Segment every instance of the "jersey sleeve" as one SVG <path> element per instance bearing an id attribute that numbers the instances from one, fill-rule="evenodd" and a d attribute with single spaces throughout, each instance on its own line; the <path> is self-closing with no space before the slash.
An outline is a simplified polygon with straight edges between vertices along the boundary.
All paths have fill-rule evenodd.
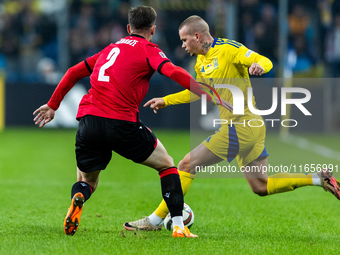
<path id="1" fill-rule="evenodd" d="M 167 62 L 171 62 L 166 56 L 161 49 L 160 50 L 157 46 L 151 45 L 147 45 L 147 60 L 150 67 L 155 70 L 161 73 L 161 69 L 163 65 Z"/>
<path id="2" fill-rule="evenodd" d="M 91 74 L 92 72 L 96 62 L 99 57 L 101 53 L 102 52 L 99 52 L 92 56 L 87 58 L 84 62 L 85 62 L 86 67 Z"/>
<path id="3" fill-rule="evenodd" d="M 257 63 L 263 68 L 265 73 L 269 72 L 272 69 L 273 65 L 271 61 L 267 58 L 261 55 L 258 55 L 258 59 L 256 63 Z"/>
<path id="4" fill-rule="evenodd" d="M 187 71 L 180 67 L 174 65 L 170 62 L 171 63 L 165 63 L 163 66 L 161 71 L 165 74 L 164 75 L 170 78 L 179 84 L 186 89 L 188 89 L 199 97 L 201 97 L 204 93 L 207 97 L 207 100 L 210 102 L 212 98 L 211 97 L 202 87 L 202 85 L 197 82 L 196 81 Z"/>
<path id="5" fill-rule="evenodd" d="M 271 61 L 267 58 L 251 50 L 244 46 L 243 45 L 238 48 L 235 47 L 231 45 L 227 45 L 228 54 L 226 54 L 230 59 L 231 62 L 238 65 L 242 65 L 248 67 L 249 67 L 254 63 L 258 63 L 264 70 L 266 74 L 273 66 Z"/>
<path id="6" fill-rule="evenodd" d="M 62 78 L 47 104 L 50 107 L 54 110 L 57 110 L 59 107 L 61 102 L 65 96 L 73 87 L 79 80 L 85 77 L 90 76 L 92 72 L 96 62 L 101 53 L 101 52 L 98 53 L 88 58 L 74 66 L 68 69 L 68 70 Z"/>
<path id="7" fill-rule="evenodd" d="M 187 103 L 194 102 L 200 99 L 201 98 L 197 95 L 191 92 L 187 89 L 180 92 L 168 95 L 164 97 L 163 96 L 164 103 L 165 101 L 165 106 L 175 105 L 179 104 L 183 104 Z M 197 79 L 202 78 L 204 78 L 203 77 L 199 71 L 198 70 L 197 72 L 198 68 L 196 63 L 195 67 Z"/>
<path id="8" fill-rule="evenodd" d="M 192 102 L 196 101 L 201 98 L 198 96 L 186 89 L 180 92 L 168 95 L 164 97 L 163 96 L 164 103 L 165 101 L 165 106 L 175 105 L 179 104 L 183 104 Z"/>
<path id="9" fill-rule="evenodd" d="M 51 97 L 47 105 L 53 109 L 53 110 L 57 110 L 59 107 L 61 102 L 65 96 L 79 80 L 90 75 L 90 73 L 86 66 L 85 61 L 82 61 L 76 65 L 68 69 L 68 70 L 62 78 Z"/>

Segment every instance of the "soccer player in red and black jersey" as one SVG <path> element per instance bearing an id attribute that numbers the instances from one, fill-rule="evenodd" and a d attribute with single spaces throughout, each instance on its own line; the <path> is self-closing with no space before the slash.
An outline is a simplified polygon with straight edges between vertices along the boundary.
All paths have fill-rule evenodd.
<path id="1" fill-rule="evenodd" d="M 200 96 L 205 93 L 188 73 L 183 69 L 172 64 L 156 44 L 150 43 L 155 30 L 156 12 L 152 7 L 141 6 L 130 9 L 128 16 L 129 23 L 127 27 L 129 36 L 109 45 L 100 52 L 80 63 L 70 68 L 63 77 L 47 104 L 43 105 L 33 113 L 35 124 L 42 127 L 53 119 L 55 113 L 64 97 L 77 81 L 90 75 L 91 88 L 81 100 L 76 118 L 79 120 L 79 128 L 76 137 L 77 182 L 73 185 L 71 193 L 72 202 L 64 222 L 64 230 L 67 235 L 72 235 L 77 231 L 84 202 L 88 200 L 97 187 L 100 172 L 105 169 L 111 159 L 113 151 L 132 161 L 157 169 L 161 179 L 162 194 L 171 213 L 174 226 L 173 237 L 196 237 L 184 226 L 182 221 L 183 197 L 179 176 L 173 161 L 161 143 L 150 130 L 139 120 L 139 107 L 148 90 L 150 78 L 156 70 L 177 82 L 184 87 L 192 91 Z M 226 107 L 230 107 L 226 101 L 219 101 Z M 211 97 L 207 95 L 208 100 L 212 101 Z"/>

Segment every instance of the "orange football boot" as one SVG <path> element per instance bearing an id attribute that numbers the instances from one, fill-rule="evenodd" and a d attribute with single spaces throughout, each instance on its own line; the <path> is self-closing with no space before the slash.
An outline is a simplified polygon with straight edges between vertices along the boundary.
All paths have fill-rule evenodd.
<path id="1" fill-rule="evenodd" d="M 321 179 L 322 187 L 323 187 L 325 191 L 329 191 L 330 192 L 339 200 L 340 200 L 340 184 L 335 178 L 332 171 L 328 169 L 324 169 L 319 172 L 318 173 L 318 174 Z"/>
<path id="2" fill-rule="evenodd" d="M 184 230 L 179 227 L 180 226 L 175 226 L 173 230 L 172 238 L 173 237 L 183 237 L 194 238 L 198 238 L 198 236 L 194 234 L 193 235 L 185 225 Z"/>
<path id="3" fill-rule="evenodd" d="M 65 219 L 64 222 L 64 231 L 66 235 L 70 235 L 73 236 L 76 232 L 79 225 L 80 219 L 80 218 L 85 200 L 84 195 L 81 193 L 77 193 L 73 196 L 72 201 L 71 206 L 70 206 Z"/>

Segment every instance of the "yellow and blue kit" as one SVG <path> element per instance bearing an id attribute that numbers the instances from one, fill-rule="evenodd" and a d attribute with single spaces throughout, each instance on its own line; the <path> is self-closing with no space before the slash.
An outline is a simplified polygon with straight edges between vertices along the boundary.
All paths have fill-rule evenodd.
<path id="1" fill-rule="evenodd" d="M 244 96 L 244 115 L 235 115 L 219 105 L 220 119 L 228 120 L 228 123 L 243 123 L 241 124 L 222 124 L 220 128 L 212 135 L 207 138 L 203 143 L 206 147 L 216 155 L 230 162 L 236 157 L 238 163 L 240 167 L 245 166 L 257 158 L 268 156 L 264 143 L 266 130 L 262 117 L 251 112 L 248 107 L 248 89 L 251 85 L 249 77 L 248 70 L 252 63 L 258 63 L 267 73 L 272 67 L 272 62 L 267 58 L 247 48 L 240 43 L 233 40 L 219 38 L 215 38 L 213 43 L 206 55 L 197 55 L 197 62 L 195 66 L 195 70 L 197 74 L 197 81 L 202 82 L 214 87 L 214 84 L 230 84 L 238 87 L 242 92 Z M 200 98 L 188 90 L 183 91 L 163 97 L 166 106 L 192 102 Z M 216 91 L 222 99 L 233 104 L 233 97 L 230 90 L 222 88 L 216 88 Z M 253 96 L 253 105 L 255 108 L 255 100 Z M 251 125 L 247 124 L 251 119 Z"/>

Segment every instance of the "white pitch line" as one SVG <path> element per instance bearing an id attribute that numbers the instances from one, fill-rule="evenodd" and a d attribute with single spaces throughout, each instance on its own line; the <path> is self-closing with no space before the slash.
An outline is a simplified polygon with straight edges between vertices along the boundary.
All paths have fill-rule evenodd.
<path id="1" fill-rule="evenodd" d="M 304 138 L 290 134 L 281 139 L 284 143 L 290 144 L 302 149 L 312 152 L 327 158 L 338 160 L 340 161 L 340 152 L 331 149 L 327 147 L 310 141 Z"/>

